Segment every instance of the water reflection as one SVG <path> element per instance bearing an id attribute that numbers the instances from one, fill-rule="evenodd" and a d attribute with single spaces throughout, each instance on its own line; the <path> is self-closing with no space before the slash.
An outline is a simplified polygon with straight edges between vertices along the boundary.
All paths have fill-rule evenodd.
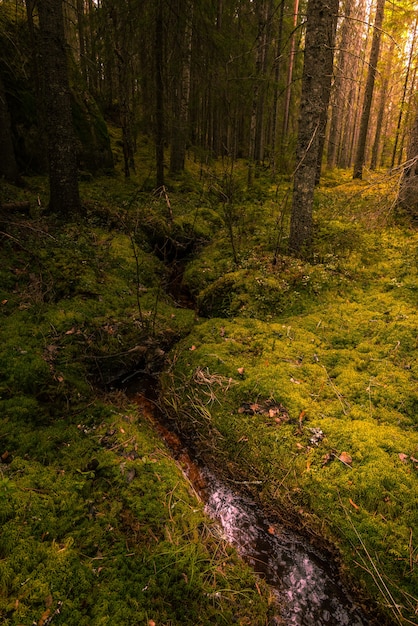
<path id="1" fill-rule="evenodd" d="M 359 609 L 354 604 L 338 580 L 336 568 L 330 564 L 307 542 L 283 528 L 270 526 L 267 521 L 259 517 L 254 503 L 234 493 L 216 480 L 213 475 L 206 474 L 208 489 L 206 509 L 208 514 L 220 522 L 225 537 L 270 585 L 285 608 L 280 616 L 287 626 L 366 626 L 368 622 Z"/>

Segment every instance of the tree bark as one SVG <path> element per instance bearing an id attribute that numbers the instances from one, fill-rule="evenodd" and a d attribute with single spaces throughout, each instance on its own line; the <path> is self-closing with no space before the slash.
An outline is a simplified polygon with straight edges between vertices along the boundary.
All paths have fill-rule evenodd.
<path id="1" fill-rule="evenodd" d="M 377 114 L 375 134 L 372 150 L 370 166 L 371 170 L 376 170 L 378 162 L 384 116 L 387 105 L 387 101 L 389 82 L 392 72 L 393 55 L 395 47 L 395 39 L 393 39 L 388 52 L 388 60 L 385 64 L 385 72 L 380 91 L 380 101 Z"/>
<path id="2" fill-rule="evenodd" d="M 177 174 L 183 172 L 185 167 L 186 151 L 188 139 L 189 106 L 190 94 L 191 72 L 192 41 L 193 29 L 193 0 L 184 0 L 184 4 L 182 3 L 178 12 L 179 28 L 179 45 L 177 62 L 173 102 L 173 112 L 171 140 L 170 165 L 170 173 Z"/>
<path id="3" fill-rule="evenodd" d="M 412 218 L 418 220 L 418 111 L 415 118 L 414 125 L 411 132 L 408 150 L 406 166 L 403 173 L 398 198 L 398 205 L 407 211 Z"/>
<path id="4" fill-rule="evenodd" d="M 164 66 L 163 59 L 163 31 L 163 0 L 158 0 L 156 9 L 154 49 L 156 70 L 155 73 L 155 103 L 155 139 L 156 161 L 156 184 L 157 188 L 164 186 L 165 179 L 164 174 L 164 91 L 163 70 Z"/>
<path id="5" fill-rule="evenodd" d="M 417 31 L 418 21 L 418 16 L 415 22 L 413 35 L 410 47 L 409 59 L 407 64 L 406 73 L 403 86 L 402 98 L 400 104 L 399 112 L 396 131 L 395 136 L 395 140 L 392 154 L 391 167 L 392 169 L 394 167 L 398 145 L 401 129 L 407 93 L 410 72 L 411 72 L 413 58 L 415 54 L 415 47 Z"/>
<path id="6" fill-rule="evenodd" d="M 63 20 L 62 0 L 38 0 L 38 7 L 40 34 L 40 48 L 43 72 L 43 99 L 46 115 L 46 126 L 48 141 L 49 181 L 50 193 L 49 210 L 66 219 L 81 212 L 78 181 L 77 152 L 72 120 L 71 99 L 69 84 Z"/>
<path id="7" fill-rule="evenodd" d="M 321 146 L 320 136 L 329 101 L 329 83 L 323 79 L 326 75 L 330 82 L 329 69 L 332 64 L 335 41 L 335 30 L 339 4 L 338 0 L 308 0 L 305 44 L 305 48 L 297 148 L 296 153 L 296 168 L 294 176 L 293 197 L 289 245 L 289 253 L 295 255 L 308 256 L 311 251 L 313 225 L 312 216 L 314 192 Z"/>
<path id="8" fill-rule="evenodd" d="M 377 65 L 379 57 L 380 47 L 381 33 L 384 15 L 385 0 L 378 0 L 376 10 L 371 50 L 363 105 L 358 143 L 353 174 L 353 179 L 361 179 L 363 172 L 370 115 L 374 89 L 375 79 L 377 71 Z"/>
<path id="9" fill-rule="evenodd" d="M 19 172 L 15 156 L 12 131 L 9 110 L 2 78 L 0 73 L 0 178 L 3 177 L 9 182 L 14 183 L 19 183 L 20 179 Z"/>

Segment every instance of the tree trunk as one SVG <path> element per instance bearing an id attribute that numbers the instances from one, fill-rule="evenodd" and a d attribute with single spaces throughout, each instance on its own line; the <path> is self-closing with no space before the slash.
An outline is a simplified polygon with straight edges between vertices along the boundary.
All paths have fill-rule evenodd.
<path id="1" fill-rule="evenodd" d="M 14 183 L 20 183 L 20 178 L 18 168 L 16 161 L 14 149 L 12 132 L 10 116 L 5 91 L 1 74 L 0 75 L 0 178 L 3 177 L 9 182 Z"/>
<path id="2" fill-rule="evenodd" d="M 398 205 L 407 211 L 413 219 L 418 220 L 418 111 L 416 114 L 414 125 L 411 132 L 408 150 L 406 166 L 403 173 L 398 199 Z"/>
<path id="3" fill-rule="evenodd" d="M 345 0 L 344 17 L 342 24 L 338 47 L 339 49 L 337 58 L 331 110 L 331 114 L 330 127 L 327 150 L 327 166 L 332 169 L 337 165 L 337 161 L 339 150 L 339 144 L 345 115 L 347 92 L 347 73 L 351 60 L 351 56 L 348 51 L 350 42 L 352 39 L 352 0 Z"/>
<path id="4" fill-rule="evenodd" d="M 49 179 L 50 195 L 49 210 L 65 218 L 81 213 L 81 206 L 79 194 L 76 144 L 74 135 L 68 74 L 66 49 L 65 45 L 62 0 L 38 0 L 38 8 L 40 35 L 40 48 L 43 72 L 43 98 L 46 115 L 46 126 L 48 141 Z"/>
<path id="5" fill-rule="evenodd" d="M 164 31 L 163 16 L 163 0 L 158 0 L 155 24 L 155 39 L 154 44 L 155 64 L 156 68 L 155 75 L 155 90 L 156 95 L 155 116 L 155 138 L 156 160 L 156 184 L 157 188 L 162 187 L 165 181 L 164 174 L 164 91 L 163 70 L 164 66 L 163 57 L 163 48 L 164 40 L 163 35 Z"/>
<path id="6" fill-rule="evenodd" d="M 282 137 L 282 144 L 285 139 L 288 132 L 290 108 L 293 74 L 295 55 L 295 32 L 298 20 L 299 0 L 294 0 L 293 27 L 293 31 L 291 36 L 289 60 L 286 93 L 285 109 L 284 114 Z"/>
<path id="7" fill-rule="evenodd" d="M 302 256 L 309 255 L 311 250 L 313 224 L 312 216 L 314 192 L 320 154 L 320 135 L 329 100 L 329 90 L 328 83 L 324 81 L 324 76 L 329 76 L 329 68 L 332 64 L 335 41 L 335 27 L 338 14 L 338 0 L 308 0 L 304 62 L 297 149 L 296 154 L 296 168 L 294 176 L 293 198 L 289 246 L 289 253 Z"/>
<path id="8" fill-rule="evenodd" d="M 192 40 L 192 36 L 193 4 L 192 0 L 186 0 L 178 12 L 179 27 L 178 32 L 178 36 L 180 40 L 178 46 L 175 73 L 174 87 L 173 110 L 171 141 L 170 164 L 170 173 L 177 174 L 183 172 L 185 167 L 186 151 L 188 139 L 189 106 L 190 94 L 191 72 Z"/>
<path id="9" fill-rule="evenodd" d="M 366 48 L 365 24 L 367 4 L 365 0 L 357 0 L 357 4 L 350 15 L 349 25 L 350 33 L 347 43 L 344 66 L 344 88 L 345 96 L 341 103 L 341 110 L 342 124 L 338 139 L 337 156 L 337 167 L 348 168 L 353 165 L 353 151 L 357 141 L 357 124 L 360 108 L 360 97 L 361 91 L 359 77 L 363 71 L 364 61 L 358 53 L 351 54 L 351 50 L 358 51 Z M 351 4 L 351 0 L 347 0 L 347 4 Z"/>
<path id="10" fill-rule="evenodd" d="M 277 164 L 277 156 L 276 152 L 277 138 L 278 116 L 279 110 L 278 104 L 279 100 L 279 84 L 281 76 L 281 57 L 283 33 L 284 4 L 284 0 L 281 0 L 277 39 L 276 53 L 274 61 L 274 89 L 273 96 L 271 142 L 272 160 L 272 166 L 273 174 L 276 174 Z"/>
<path id="11" fill-rule="evenodd" d="M 392 72 L 393 55 L 395 47 L 395 39 L 392 40 L 388 54 L 388 60 L 385 64 L 385 71 L 380 92 L 380 102 L 377 114 L 376 126 L 370 165 L 371 170 L 375 170 L 377 167 L 379 156 L 379 151 L 380 147 L 384 116 L 387 105 L 387 101 L 389 82 Z"/>
<path id="12" fill-rule="evenodd" d="M 385 0 L 378 0 L 377 4 L 374 24 L 374 28 L 365 92 L 361 119 L 359 136 L 353 175 L 353 179 L 361 179 L 363 172 L 370 115 L 374 89 L 375 79 L 377 71 L 377 65 L 379 57 L 381 34 L 383 21 Z"/>
<path id="13" fill-rule="evenodd" d="M 399 139 L 401 131 L 402 122 L 404 111 L 406 99 L 409 77 L 411 71 L 412 63 L 413 58 L 415 54 L 415 47 L 417 30 L 418 22 L 418 17 L 415 22 L 412 40 L 411 42 L 409 58 L 404 81 L 402 97 L 400 105 L 394 144 L 391 163 L 391 168 L 393 168 L 395 163 Z"/>

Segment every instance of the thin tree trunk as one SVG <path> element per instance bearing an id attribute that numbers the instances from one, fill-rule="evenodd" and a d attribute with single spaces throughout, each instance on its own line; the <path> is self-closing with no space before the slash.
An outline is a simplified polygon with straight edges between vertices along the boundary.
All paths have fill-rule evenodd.
<path id="1" fill-rule="evenodd" d="M 346 0 L 345 4 L 344 15 L 341 31 L 338 58 L 336 64 L 335 76 L 332 101 L 330 127 L 327 150 L 327 166 L 332 169 L 336 166 L 342 126 L 345 118 L 345 113 L 347 93 L 347 73 L 351 59 L 348 53 L 350 39 L 352 39 L 352 35 L 353 25 L 351 21 L 352 7 L 352 0 Z"/>
<path id="2" fill-rule="evenodd" d="M 327 124 L 333 74 L 335 43 L 338 18 L 338 8 L 339 0 L 337 0 L 332 9 L 336 11 L 330 20 L 325 34 L 326 36 L 325 45 L 329 51 L 324 54 L 324 62 L 322 68 L 321 78 L 322 86 L 322 107 L 319 124 L 317 168 L 315 184 L 319 184 L 320 180 L 323 156 L 325 144 Z"/>
<path id="3" fill-rule="evenodd" d="M 415 22 L 413 36 L 410 48 L 410 52 L 409 57 L 405 78 L 403 86 L 402 98 L 401 100 L 397 125 L 395 136 L 395 140 L 392 154 L 391 167 L 392 169 L 394 167 L 400 134 L 401 130 L 402 122 L 406 99 L 409 77 L 412 65 L 412 60 L 415 52 L 414 48 L 415 48 L 416 37 L 418 22 L 418 16 Z"/>
<path id="4" fill-rule="evenodd" d="M 85 23 L 84 4 L 84 0 L 77 0 L 77 17 L 78 35 L 79 43 L 80 65 L 81 72 L 84 80 L 87 84 L 88 80 L 87 75 L 86 52 L 85 37 L 85 31 L 84 27 Z"/>
<path id="5" fill-rule="evenodd" d="M 293 75 L 296 42 L 295 33 L 298 20 L 299 0 L 294 0 L 293 21 L 293 32 L 291 37 L 290 46 L 289 61 L 287 81 L 285 106 L 283 123 L 282 138 L 282 145 L 287 135 L 289 124 L 290 107 L 291 99 Z"/>
<path id="6" fill-rule="evenodd" d="M 165 181 L 164 172 L 164 89 L 163 70 L 164 66 L 163 55 L 163 34 L 164 30 L 163 26 L 163 0 L 158 0 L 155 27 L 155 63 L 156 67 L 155 78 L 156 100 L 156 109 L 155 113 L 156 123 L 155 131 L 156 163 L 156 184 L 157 188 L 162 187 Z"/>
<path id="7" fill-rule="evenodd" d="M 374 89 L 375 79 L 377 71 L 377 65 L 379 58 L 381 33 L 384 15 L 385 0 L 378 0 L 376 10 L 371 50 L 362 112 L 359 136 L 353 174 L 353 179 L 361 179 L 363 172 L 370 115 Z"/>
<path id="8" fill-rule="evenodd" d="M 375 170 L 377 166 L 379 154 L 380 143 L 383 125 L 384 115 L 386 109 L 389 81 L 392 72 L 393 54 L 395 46 L 395 41 L 393 38 L 392 40 L 388 54 L 389 58 L 386 66 L 380 94 L 380 103 L 377 115 L 375 134 L 374 143 L 373 142 L 371 161 L 370 166 L 371 170 Z"/>
<path id="9" fill-rule="evenodd" d="M 279 93 L 279 84 L 281 76 L 281 54 L 283 34 L 284 2 L 284 0 L 281 0 L 280 9 L 278 29 L 276 52 L 274 63 L 274 81 L 273 104 L 272 130 L 271 133 L 272 138 L 271 142 L 272 158 L 272 166 L 273 174 L 276 174 L 277 162 L 276 146 L 277 144 L 278 111 Z"/>

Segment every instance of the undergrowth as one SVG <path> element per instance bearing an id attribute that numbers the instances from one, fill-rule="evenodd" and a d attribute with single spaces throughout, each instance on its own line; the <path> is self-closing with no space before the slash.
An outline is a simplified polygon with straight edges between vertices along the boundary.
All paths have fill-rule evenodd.
<path id="1" fill-rule="evenodd" d="M 33 197 L 44 195 L 44 180 L 31 180 L 22 192 L 6 185 L 2 189 L 3 201 L 30 200 L 32 214 L 1 214 L 0 289 L 1 340 L 0 355 L 0 622 L 6 626 L 45 623 L 88 625 L 117 624 L 193 624 L 268 623 L 271 600 L 267 589 L 237 557 L 207 517 L 183 473 L 149 425 L 147 415 L 120 392 L 105 393 L 117 379 L 137 371 L 152 375 L 159 370 L 167 348 L 191 330 L 195 312 L 180 307 L 169 293 L 170 274 L 155 246 L 165 242 L 173 246 L 195 238 L 198 245 L 205 233 L 195 210 L 187 220 L 184 215 L 158 239 L 147 226 L 167 210 L 166 200 L 113 180 L 111 187 L 106 179 L 83 189 L 88 216 L 87 223 L 65 225 L 43 217 Z"/>
<path id="2" fill-rule="evenodd" d="M 151 190 L 149 178 L 122 181 L 117 176 L 80 183 L 87 216 L 85 224 L 63 224 L 42 216 L 47 200 L 44 178 L 28 180 L 25 190 L 2 185 L 0 202 L 31 201 L 30 213 L 0 214 L 0 313 L 2 317 L 0 359 L 0 618 L 5 625 L 52 621 L 64 624 L 267 624 L 271 610 L 269 592 L 238 559 L 214 529 L 178 467 L 149 426 L 145 413 L 119 392 L 106 393 L 131 372 L 156 374 L 163 368 L 161 399 L 169 414 L 211 464 L 235 480 L 250 481 L 260 502 L 284 520 L 338 547 L 344 576 L 371 601 L 380 621 L 416 624 L 418 576 L 417 527 L 418 494 L 417 375 L 417 234 L 392 207 L 391 193 L 381 179 L 353 184 L 344 172 L 333 172 L 323 180 L 316 197 L 314 254 L 305 262 L 286 255 L 290 205 L 287 179 L 274 184 L 261 176 L 253 190 L 245 190 L 243 172 L 192 164 L 188 173 L 161 190 Z M 181 292 L 195 298 L 197 311 L 182 307 Z"/>
<path id="3" fill-rule="evenodd" d="M 263 221 L 255 221 L 253 232 L 265 231 L 264 246 L 248 232 L 242 237 L 239 264 L 228 254 L 227 233 L 214 241 L 188 268 L 185 278 L 195 291 L 200 312 L 205 317 L 175 349 L 163 379 L 164 399 L 169 411 L 176 414 L 182 428 L 199 441 L 209 463 L 221 464 L 228 475 L 260 483 L 255 493 L 262 503 L 299 527 L 313 529 L 339 548 L 344 571 L 349 572 L 354 584 L 377 602 L 380 611 L 390 622 L 416 624 L 418 576 L 417 517 L 418 492 L 417 293 L 417 234 L 392 208 L 389 189 L 379 179 L 376 186 L 331 179 L 326 179 L 317 194 L 315 252 L 310 263 L 287 258 L 284 247 L 273 263 L 273 239 L 266 236 L 271 224 L 268 203 Z"/>

